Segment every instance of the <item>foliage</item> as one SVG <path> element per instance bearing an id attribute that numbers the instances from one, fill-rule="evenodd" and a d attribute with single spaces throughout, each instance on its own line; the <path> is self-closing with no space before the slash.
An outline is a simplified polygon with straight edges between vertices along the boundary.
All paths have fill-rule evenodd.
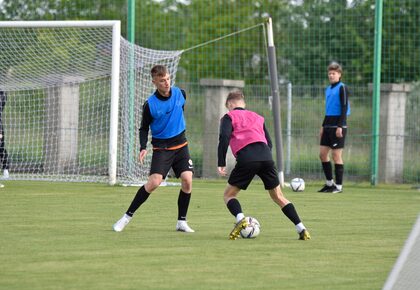
<path id="1" fill-rule="evenodd" d="M 136 2 L 136 41 L 146 47 L 171 50 L 189 48 L 242 29 L 264 22 L 268 15 L 273 17 L 275 40 L 278 50 L 278 63 L 281 80 L 304 84 L 318 84 L 326 79 L 323 72 L 329 61 L 338 60 L 343 64 L 348 82 L 352 84 L 371 82 L 373 68 L 374 0 L 345 1 L 315 0 L 300 1 L 242 0 L 218 1 L 210 0 L 143 0 Z M 383 73 L 385 81 L 391 82 L 419 80 L 420 75 L 418 65 L 420 58 L 419 25 L 420 9 L 416 8 L 413 0 L 404 0 L 395 5 L 390 0 L 384 3 L 383 34 Z M 265 62 L 266 56 L 262 54 L 261 49 L 247 45 L 262 34 L 260 28 L 246 32 L 246 36 L 235 37 L 234 43 L 203 46 L 184 56 L 183 68 L 186 81 L 195 81 L 203 77 L 220 77 L 222 73 L 224 78 L 236 78 L 245 76 L 247 83 L 252 83 L 257 79 L 267 74 Z M 4 0 L 0 5 L 0 20 L 35 20 L 87 19 L 121 19 L 123 34 L 126 30 L 127 0 L 70 1 L 66 0 Z M 410 28 L 412 38 L 400 33 L 395 29 L 403 29 Z M 260 60 L 256 68 L 255 59 Z"/>

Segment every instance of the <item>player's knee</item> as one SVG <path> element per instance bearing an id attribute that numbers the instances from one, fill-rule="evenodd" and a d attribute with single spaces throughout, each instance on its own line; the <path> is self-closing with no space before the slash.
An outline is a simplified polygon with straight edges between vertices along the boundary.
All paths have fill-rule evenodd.
<path id="1" fill-rule="evenodd" d="M 341 164 L 343 163 L 341 154 L 337 153 L 335 154 L 333 154 L 332 157 L 335 164 Z"/>
<path id="2" fill-rule="evenodd" d="M 155 190 L 155 189 L 159 187 L 159 186 L 162 181 L 162 177 L 156 176 L 150 176 L 147 183 L 146 183 L 145 187 L 146 191 L 150 193 Z"/>
<path id="3" fill-rule="evenodd" d="M 190 181 L 182 181 L 181 184 L 182 191 L 186 193 L 191 193 L 192 191 L 192 182 Z"/>

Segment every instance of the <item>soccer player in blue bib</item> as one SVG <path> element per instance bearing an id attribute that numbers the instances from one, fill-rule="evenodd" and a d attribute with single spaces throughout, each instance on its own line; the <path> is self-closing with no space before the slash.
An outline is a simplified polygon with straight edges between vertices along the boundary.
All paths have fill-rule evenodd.
<path id="1" fill-rule="evenodd" d="M 347 132 L 347 117 L 350 113 L 350 107 L 348 99 L 349 95 L 348 88 L 341 82 L 342 68 L 340 64 L 333 62 L 328 67 L 328 76 L 330 84 L 325 91 L 325 115 L 320 132 L 320 151 L 319 155 L 326 180 L 325 186 L 318 191 L 322 192 L 339 193 L 343 191 L 343 182 L 344 164 L 342 154 L 345 143 L 345 139 Z M 335 169 L 335 181 L 334 183 L 332 167 L 329 156 L 331 150 L 334 163 Z"/>
<path id="2" fill-rule="evenodd" d="M 143 105 L 143 112 L 141 126 L 139 131 L 140 135 L 140 152 L 139 159 L 142 164 L 148 152 L 146 148 L 148 138 L 149 128 L 151 129 L 152 137 L 151 143 L 153 147 L 153 152 L 149 177 L 147 183 L 139 189 L 128 209 L 121 219 L 116 222 L 113 227 L 114 231 L 119 232 L 129 223 L 137 209 L 145 202 L 153 191 L 157 189 L 171 168 L 172 168 L 177 178 L 181 178 L 181 188 L 178 199 L 178 219 L 176 225 L 176 231 L 191 233 L 195 231 L 189 227 L 186 218 L 191 196 L 192 187 L 193 165 L 189 152 L 187 140 L 185 134 L 184 106 L 186 99 L 186 95 L 185 91 L 175 86 L 171 86 L 171 79 L 168 71 L 166 67 L 161 65 L 156 65 L 151 70 L 152 82 L 156 86 L 156 90 Z"/>

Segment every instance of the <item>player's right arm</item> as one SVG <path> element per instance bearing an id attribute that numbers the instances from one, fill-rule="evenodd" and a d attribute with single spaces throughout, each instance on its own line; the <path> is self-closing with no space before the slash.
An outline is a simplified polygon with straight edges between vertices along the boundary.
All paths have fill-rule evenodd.
<path id="1" fill-rule="evenodd" d="M 229 144 L 229 143 L 233 128 L 232 127 L 232 120 L 227 114 L 222 117 L 220 124 L 219 134 L 218 155 L 218 167 L 222 168 L 226 166 L 226 156 Z"/>
<path id="2" fill-rule="evenodd" d="M 144 159 L 147 154 L 147 149 L 146 151 L 148 139 L 149 127 L 152 121 L 152 117 L 151 115 L 149 106 L 147 101 L 146 101 L 143 106 L 142 118 L 141 125 L 139 131 L 140 145 L 140 149 L 139 160 L 142 165 Z"/>
<path id="3" fill-rule="evenodd" d="M 140 164 L 143 164 L 144 159 L 147 154 L 147 150 L 146 149 L 142 149 L 139 154 L 139 160 Z"/>
<path id="4" fill-rule="evenodd" d="M 222 176 L 226 176 L 227 174 L 226 167 L 218 167 L 218 174 Z"/>
<path id="5" fill-rule="evenodd" d="M 319 132 L 319 137 L 321 140 L 323 133 L 324 128 L 322 125 Z"/>

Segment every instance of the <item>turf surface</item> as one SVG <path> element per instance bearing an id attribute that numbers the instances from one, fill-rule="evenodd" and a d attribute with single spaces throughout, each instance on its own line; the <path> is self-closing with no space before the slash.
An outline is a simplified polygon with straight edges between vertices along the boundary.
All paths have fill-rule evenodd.
<path id="1" fill-rule="evenodd" d="M 372 186 L 360 184 L 348 184 L 342 194 L 325 194 L 315 192 L 322 184 L 307 184 L 305 192 L 295 193 L 285 188 L 286 195 L 294 204 L 312 236 L 311 241 L 299 241 L 293 225 L 271 200 L 260 182 L 255 182 L 239 196 L 245 214 L 256 217 L 262 225 L 261 234 L 256 239 L 229 241 L 228 236 L 234 221 L 224 205 L 222 197 L 225 181 L 194 180 L 193 193 L 188 216 L 190 225 L 197 233 L 187 234 L 175 232 L 178 187 L 163 187 L 158 189 L 140 209 L 122 233 L 112 232 L 112 225 L 126 210 L 138 188 L 132 187 L 111 187 L 99 184 L 59 183 L 11 181 L 4 182 L 5 188 L 0 189 L 0 289 L 261 289 L 381 289 L 419 212 L 420 192 L 407 186 Z"/>

